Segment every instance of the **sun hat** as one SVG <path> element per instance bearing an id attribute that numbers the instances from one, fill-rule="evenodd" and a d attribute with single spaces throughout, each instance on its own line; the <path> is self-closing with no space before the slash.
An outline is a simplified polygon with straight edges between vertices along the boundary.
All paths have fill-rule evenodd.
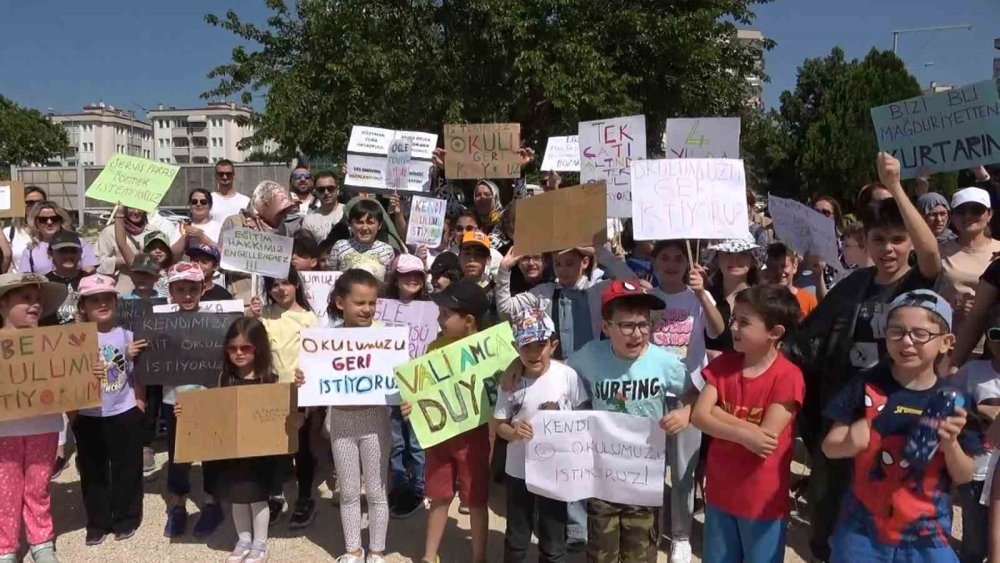
<path id="1" fill-rule="evenodd" d="M 188 281 L 204 283 L 204 274 L 200 266 L 192 262 L 180 262 L 170 267 L 168 271 L 168 285 L 178 281 Z"/>
<path id="2" fill-rule="evenodd" d="M 514 335 L 516 346 L 520 348 L 536 342 L 547 341 L 555 334 L 555 328 L 553 320 L 542 310 L 533 308 L 525 310 L 513 318 L 512 322 L 514 329 Z"/>
<path id="3" fill-rule="evenodd" d="M 33 273 L 9 273 L 0 275 L 0 298 L 13 291 L 24 287 L 37 286 L 41 292 L 41 317 L 47 316 L 58 310 L 65 300 L 68 292 L 67 286 L 59 283 L 49 281 L 45 276 Z"/>
<path id="4" fill-rule="evenodd" d="M 113 277 L 100 274 L 93 274 L 84 277 L 80 280 L 78 288 L 79 295 L 83 297 L 105 293 L 113 293 L 117 294 L 116 283 Z"/>
<path id="5" fill-rule="evenodd" d="M 964 204 L 972 203 L 979 204 L 991 210 L 991 201 L 989 192 L 981 188 L 975 187 L 967 187 L 959 190 L 954 194 L 951 203 L 951 208 L 955 209 Z"/>
<path id="6" fill-rule="evenodd" d="M 736 254 L 759 249 L 760 247 L 756 242 L 750 239 L 735 238 L 733 239 L 725 239 L 708 247 L 707 250 L 732 254 Z"/>
<path id="7" fill-rule="evenodd" d="M 412 254 L 401 254 L 396 258 L 395 265 L 395 272 L 402 274 L 417 272 L 422 273 L 426 271 L 424 261 Z"/>
<path id="8" fill-rule="evenodd" d="M 895 309 L 906 307 L 919 307 L 936 314 L 945 325 L 950 332 L 952 330 L 953 310 L 945 298 L 933 291 L 925 289 L 919 289 L 904 293 L 895 298 L 890 304 L 885 316 L 886 320 Z"/>

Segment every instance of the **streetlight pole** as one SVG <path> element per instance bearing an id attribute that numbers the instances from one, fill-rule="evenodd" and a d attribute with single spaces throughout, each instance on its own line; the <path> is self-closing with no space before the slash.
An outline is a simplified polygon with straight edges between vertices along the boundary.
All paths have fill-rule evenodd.
<path id="1" fill-rule="evenodd" d="M 892 50 L 893 54 L 897 54 L 898 40 L 899 35 L 910 33 L 918 33 L 934 31 L 951 30 L 958 30 L 962 29 L 967 30 L 972 30 L 972 24 L 957 24 L 955 25 L 933 26 L 931 27 L 904 29 L 892 31 Z"/>

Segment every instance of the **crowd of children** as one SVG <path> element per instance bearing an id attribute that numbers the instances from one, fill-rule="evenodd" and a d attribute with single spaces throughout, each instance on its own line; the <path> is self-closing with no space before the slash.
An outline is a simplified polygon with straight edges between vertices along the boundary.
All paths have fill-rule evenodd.
<path id="1" fill-rule="evenodd" d="M 953 238 L 939 230 L 941 197 L 912 202 L 899 181 L 899 162 L 883 152 L 878 157 L 879 184 L 869 186 L 854 225 L 844 225 L 836 199 L 814 198 L 816 212 L 835 218 L 843 256 L 835 266 L 797 253 L 782 240 L 758 244 L 767 231 L 755 223 L 751 238 L 716 241 L 627 241 L 628 255 L 615 254 L 599 235 L 592 246 L 520 256 L 496 183 L 477 182 L 472 210 L 447 218 L 451 229 L 436 249 L 405 245 L 406 216 L 396 195 L 384 207 L 376 198 L 359 196 L 341 208 L 334 175 L 324 175 L 322 214 L 296 233 L 294 194 L 255 194 L 241 224 L 294 237 L 291 266 L 285 278 L 263 278 L 258 291 L 241 275 L 219 285 L 220 249 L 199 230 L 180 243 L 146 228 L 146 214 L 124 207 L 101 248 L 115 259 L 88 263 L 87 245 L 42 198 L 29 213 L 39 237 L 16 262 L 27 267 L 0 275 L 0 331 L 82 322 L 97 325 L 99 358 L 91 368 L 100 383 L 101 405 L 71 413 L 0 421 L 0 562 L 16 560 L 22 531 L 36 563 L 57 561 L 48 486 L 66 428 L 74 436 L 88 545 L 129 540 L 143 523 L 144 474 L 156 468 L 152 448 L 161 424 L 166 429 L 166 537 L 187 535 L 191 464 L 174 461 L 178 420 L 186 416 L 178 398 L 199 385 L 148 387 L 136 381 L 134 365 L 147 346 L 117 321 L 121 299 L 165 300 L 187 315 L 206 301 L 244 299 L 246 314 L 231 324 L 224 338 L 218 387 L 305 382 L 299 361 L 301 331 L 322 325 L 347 329 L 378 327 L 378 299 L 436 303 L 440 330 L 428 353 L 507 321 L 512 325 L 517 357 L 498 377 L 499 392 L 490 422 L 423 449 L 411 424 L 412 405 L 309 407 L 297 411 L 298 449 L 295 454 L 202 462 L 203 506 L 192 531 L 197 538 L 210 535 L 231 516 L 237 538 L 228 563 L 257 563 L 279 558 L 268 545 L 269 530 L 285 512 L 284 479 L 294 475 L 297 487 L 288 527 L 302 529 L 314 521 L 316 472 L 330 442 L 344 544 L 338 563 L 382 563 L 393 549 L 391 520 L 427 510 L 423 552 L 404 555 L 437 563 L 455 495 L 470 523 L 468 561 L 526 561 L 534 535 L 539 561 L 560 562 L 581 551 L 594 562 L 651 562 L 666 539 L 670 561 L 755 562 L 784 561 L 792 496 L 806 489 L 811 555 L 821 561 L 958 561 L 951 534 L 953 505 L 962 507 L 961 561 L 1000 560 L 1000 502 L 992 448 L 1000 429 L 990 427 L 1000 412 L 1000 270 L 982 254 L 996 245 L 985 230 L 992 216 L 989 194 L 980 188 L 961 189 L 952 201 Z M 576 502 L 554 500 L 528 487 L 525 458 L 535 431 L 530 421 L 541 410 L 605 411 L 656 420 L 667 438 L 663 506 L 630 505 L 594 498 Z M 321 312 L 311 308 L 303 272 L 328 269 L 341 272 Z M 505 505 L 506 527 L 502 546 L 487 542 L 492 501 Z M 692 546 L 698 489 L 704 502 L 703 546 Z M 502 474 L 506 500 L 491 499 L 492 467 Z M 809 477 L 792 478 L 796 442 Z M 309 171 L 298 167 L 296 194 Z M 211 194 L 199 189 L 195 195 L 211 207 Z"/>

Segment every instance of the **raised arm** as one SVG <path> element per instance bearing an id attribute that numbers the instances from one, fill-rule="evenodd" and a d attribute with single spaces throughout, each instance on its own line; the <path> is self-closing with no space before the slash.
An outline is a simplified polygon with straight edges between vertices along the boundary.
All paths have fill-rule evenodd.
<path id="1" fill-rule="evenodd" d="M 121 260 L 118 266 L 127 266 L 132 264 L 135 253 L 129 245 L 124 224 L 125 216 L 125 208 L 120 204 L 116 207 L 115 218 L 115 242 L 117 246 Z"/>
<path id="2" fill-rule="evenodd" d="M 941 271 L 941 258 L 937 239 L 919 212 L 910 200 L 900 182 L 900 164 L 898 160 L 888 153 L 880 152 L 877 159 L 879 177 L 882 182 L 891 193 L 897 204 L 907 230 L 913 242 L 913 246 L 916 253 L 918 266 L 922 276 L 927 279 L 935 279 Z"/>

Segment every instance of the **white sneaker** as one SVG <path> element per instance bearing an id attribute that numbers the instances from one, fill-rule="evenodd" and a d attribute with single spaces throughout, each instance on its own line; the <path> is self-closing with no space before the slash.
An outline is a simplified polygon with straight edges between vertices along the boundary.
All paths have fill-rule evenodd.
<path id="1" fill-rule="evenodd" d="M 691 563 L 693 559 L 692 547 L 688 540 L 678 540 L 671 543 L 670 559 L 670 563 Z"/>
<path id="2" fill-rule="evenodd" d="M 385 558 L 381 555 L 373 554 L 369 554 L 367 557 L 366 563 L 384 563 L 386 562 Z"/>
<path id="3" fill-rule="evenodd" d="M 365 553 L 363 549 L 361 551 L 361 555 L 357 556 L 350 553 L 346 553 L 342 555 L 336 559 L 336 563 L 366 563 Z"/>

